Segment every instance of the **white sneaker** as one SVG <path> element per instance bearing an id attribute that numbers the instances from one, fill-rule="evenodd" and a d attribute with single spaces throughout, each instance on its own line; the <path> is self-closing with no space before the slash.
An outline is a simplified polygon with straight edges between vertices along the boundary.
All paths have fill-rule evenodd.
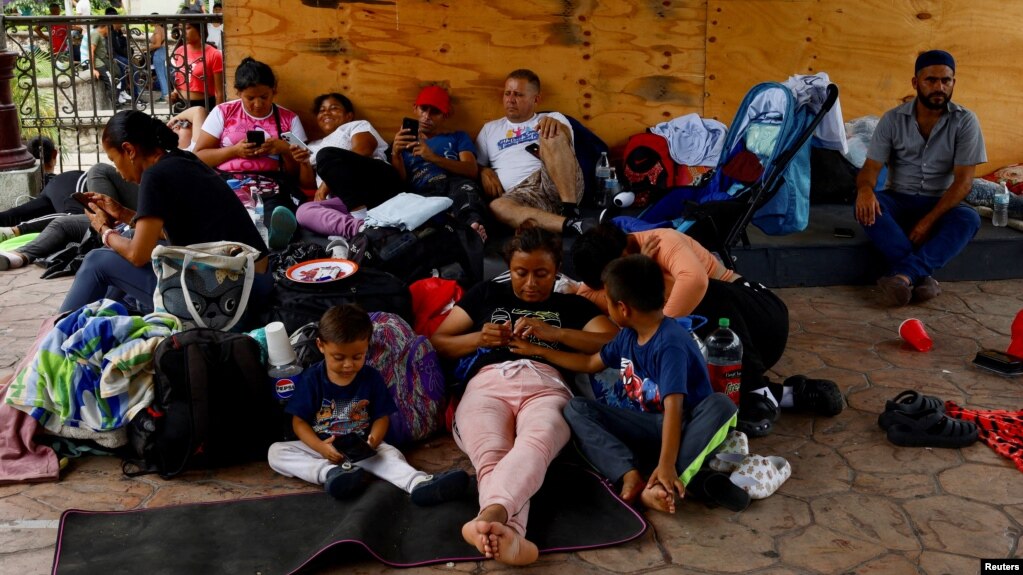
<path id="1" fill-rule="evenodd" d="M 343 238 L 339 238 L 332 241 L 326 246 L 326 250 L 332 259 L 348 259 L 350 247 L 347 241 Z"/>
<path id="2" fill-rule="evenodd" d="M 12 227 L 0 227 L 0 242 L 2 242 L 15 237 L 14 231 Z"/>
<path id="3" fill-rule="evenodd" d="M 131 97 L 124 91 L 121 91 L 118 96 L 118 103 L 126 103 L 131 101 Z"/>

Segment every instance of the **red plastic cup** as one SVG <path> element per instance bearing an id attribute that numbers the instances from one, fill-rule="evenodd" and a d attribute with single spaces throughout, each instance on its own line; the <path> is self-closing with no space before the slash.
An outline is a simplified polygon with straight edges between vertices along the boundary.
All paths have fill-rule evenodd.
<path id="1" fill-rule="evenodd" d="M 926 331 L 920 320 L 911 318 L 904 321 L 899 328 L 899 334 L 901 338 L 916 350 L 922 352 L 928 352 L 933 346 L 933 341 Z"/>

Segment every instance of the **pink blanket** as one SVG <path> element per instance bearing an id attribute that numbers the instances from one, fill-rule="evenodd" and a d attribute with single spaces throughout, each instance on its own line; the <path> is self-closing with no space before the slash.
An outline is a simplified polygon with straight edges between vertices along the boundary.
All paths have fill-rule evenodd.
<path id="1" fill-rule="evenodd" d="M 27 414 L 12 407 L 4 402 L 0 402 L 0 483 L 56 481 L 59 479 L 59 463 L 55 453 L 49 447 L 33 444 L 33 438 L 39 426 L 36 420 Z M 25 369 L 34 358 L 41 341 L 54 325 L 55 317 L 43 321 L 29 351 L 16 368 L 15 375 Z M 6 395 L 6 390 L 15 377 L 11 376 L 4 382 L 0 384 L 0 400 Z"/>

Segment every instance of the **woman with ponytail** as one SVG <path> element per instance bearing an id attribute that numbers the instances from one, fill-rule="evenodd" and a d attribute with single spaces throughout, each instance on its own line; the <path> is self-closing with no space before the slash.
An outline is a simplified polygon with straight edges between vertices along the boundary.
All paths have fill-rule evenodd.
<path id="1" fill-rule="evenodd" d="M 87 214 L 92 227 L 100 236 L 105 247 L 91 251 L 86 257 L 59 311 L 71 311 L 108 295 L 108 290 L 115 289 L 111 296 L 130 295 L 143 312 L 153 311 L 152 297 L 158 281 L 151 265 L 151 253 L 164 234 L 171 245 L 186 245 L 218 241 L 235 241 L 255 247 L 263 255 L 256 261 L 257 279 L 261 284 L 267 265 L 267 249 L 247 212 L 233 192 L 218 174 L 192 154 L 178 149 L 178 136 L 161 121 L 139 111 L 122 111 L 113 116 L 103 132 L 102 143 L 107 155 L 125 181 L 138 183 L 138 211 L 133 211 L 108 196 L 86 192 L 89 203 Z M 127 226 L 133 230 L 131 234 L 121 233 Z"/>

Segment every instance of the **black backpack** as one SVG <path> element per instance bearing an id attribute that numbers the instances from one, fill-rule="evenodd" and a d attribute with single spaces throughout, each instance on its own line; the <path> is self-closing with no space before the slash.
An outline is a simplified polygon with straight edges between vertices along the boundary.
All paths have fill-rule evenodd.
<path id="1" fill-rule="evenodd" d="M 156 472 L 163 478 L 171 478 L 190 468 L 207 468 L 265 459 L 270 444 L 283 439 L 280 423 L 284 417 L 283 409 L 273 396 L 257 342 L 249 336 L 204 328 L 196 328 L 172 335 L 158 345 L 154 354 L 155 396 L 151 405 L 137 414 L 129 424 L 129 441 L 138 459 L 126 459 L 122 466 L 124 473 L 130 476 Z"/>
<path id="2" fill-rule="evenodd" d="M 349 258 L 359 264 L 361 269 L 372 268 L 389 272 L 408 284 L 433 275 L 433 270 L 437 270 L 440 277 L 457 281 L 467 289 L 483 279 L 484 246 L 482 240 L 474 230 L 449 218 L 442 218 L 440 223 L 430 222 L 413 231 L 405 231 L 391 227 L 368 227 L 351 239 Z M 371 311 L 391 311 L 393 310 L 375 309 Z"/>
<path id="3" fill-rule="evenodd" d="M 286 278 L 277 280 L 268 300 L 263 325 L 277 320 L 283 322 L 289 334 L 306 324 L 319 321 L 324 312 L 333 306 L 348 303 L 357 304 L 368 312 L 383 311 L 394 313 L 409 321 L 413 319 L 410 293 L 407 284 L 390 273 L 360 264 L 360 269 L 351 276 L 330 282 L 307 284 L 293 281 Z"/>

